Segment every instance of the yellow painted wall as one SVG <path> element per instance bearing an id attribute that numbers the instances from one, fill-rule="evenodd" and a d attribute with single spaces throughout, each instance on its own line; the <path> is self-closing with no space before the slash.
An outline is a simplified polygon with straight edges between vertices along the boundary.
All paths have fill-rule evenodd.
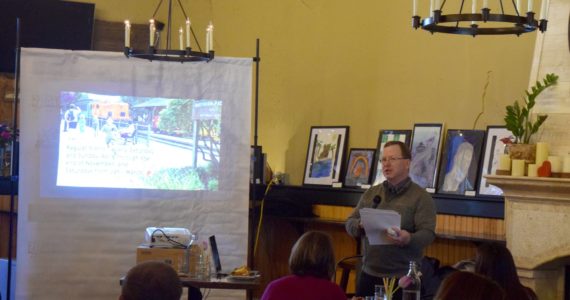
<path id="1" fill-rule="evenodd" d="M 379 129 L 411 129 L 416 122 L 444 122 L 447 128 L 470 129 L 482 107 L 481 98 L 488 72 L 491 72 L 484 113 L 476 127 L 483 130 L 487 125 L 501 124 L 505 106 L 521 96 L 528 83 L 536 33 L 514 36 L 460 36 L 429 33 L 411 28 L 411 1 L 387 1 L 369 0 L 351 1 L 329 0 L 182 0 L 201 39 L 208 20 L 214 21 L 216 56 L 252 57 L 255 53 L 255 38 L 261 38 L 260 105 L 259 140 L 273 170 L 289 173 L 292 183 L 298 184 L 302 182 L 310 125 L 350 125 L 349 147 L 376 147 Z M 136 23 L 146 23 L 158 1 L 112 0 L 97 0 L 96 5 L 96 18 L 104 20 L 119 21 L 127 18 Z M 420 14 L 426 16 L 428 1 L 421 1 Z"/>

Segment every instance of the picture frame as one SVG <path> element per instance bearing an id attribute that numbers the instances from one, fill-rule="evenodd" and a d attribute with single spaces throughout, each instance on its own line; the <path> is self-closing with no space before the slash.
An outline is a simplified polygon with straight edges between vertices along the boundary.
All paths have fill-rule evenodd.
<path id="1" fill-rule="evenodd" d="M 389 141 L 400 141 L 406 144 L 409 149 L 412 135 L 412 130 L 380 130 L 377 144 L 375 162 L 373 170 L 373 178 L 372 185 L 377 185 L 382 183 L 386 179 L 383 174 L 382 169 L 382 161 L 381 161 L 384 145 Z"/>
<path id="2" fill-rule="evenodd" d="M 341 173 L 342 164 L 345 159 L 349 130 L 349 126 L 311 126 L 303 181 L 304 185 L 331 185 L 336 182 L 342 182 Z"/>
<path id="3" fill-rule="evenodd" d="M 443 123 L 418 123 L 414 125 L 412 138 L 411 149 L 412 158 L 409 175 L 413 182 L 414 182 L 431 193 L 435 193 L 435 190 L 439 160 L 443 128 Z"/>
<path id="4" fill-rule="evenodd" d="M 372 175 L 372 169 L 374 161 L 376 149 L 360 148 L 351 148 L 349 152 L 349 158 L 347 162 L 346 170 L 344 178 L 344 185 L 348 187 L 360 187 L 363 185 L 369 185 Z"/>
<path id="5" fill-rule="evenodd" d="M 502 189 L 496 186 L 488 184 L 484 175 L 495 175 L 499 162 L 499 156 L 502 154 L 507 154 L 507 149 L 506 144 L 501 140 L 506 139 L 514 140 L 513 134 L 504 126 L 499 126 L 491 125 L 487 127 L 485 137 L 483 153 L 478 180 L 478 195 L 495 196 L 499 197 L 503 195 Z"/>
<path id="6" fill-rule="evenodd" d="M 476 196 L 477 180 L 485 134 L 485 130 L 472 130 L 450 129 L 447 132 L 441 160 L 437 193 Z"/>

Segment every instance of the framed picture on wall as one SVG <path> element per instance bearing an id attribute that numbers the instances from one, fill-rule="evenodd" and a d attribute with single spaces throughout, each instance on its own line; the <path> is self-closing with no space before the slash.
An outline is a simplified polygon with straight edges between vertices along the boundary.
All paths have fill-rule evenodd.
<path id="1" fill-rule="evenodd" d="M 503 140 L 507 139 L 513 141 L 515 136 L 504 126 L 488 126 L 485 137 L 483 156 L 480 169 L 478 190 L 478 194 L 482 195 L 501 196 L 503 193 L 502 189 L 496 186 L 488 184 L 484 176 L 487 175 L 495 175 L 499 162 L 499 158 L 501 154 L 507 154 L 507 147 Z"/>
<path id="2" fill-rule="evenodd" d="M 424 188 L 429 192 L 435 192 L 435 186 L 437 175 L 437 168 L 439 160 L 439 156 L 442 132 L 443 132 L 443 123 L 436 123 L 434 124 L 414 124 L 411 148 L 412 158 L 409 175 L 413 182 Z"/>
<path id="3" fill-rule="evenodd" d="M 481 130 L 461 130 L 451 129 L 447 131 L 444 149 L 441 161 L 438 184 L 438 193 L 456 194 L 474 196 L 476 192 L 476 188 L 479 164 L 481 156 L 485 131 Z"/>
<path id="4" fill-rule="evenodd" d="M 359 187 L 363 185 L 369 185 L 372 173 L 371 172 L 376 150 L 375 149 L 351 148 L 349 153 L 349 157 L 346 169 L 346 173 L 344 179 L 344 185 L 351 187 Z"/>
<path id="5" fill-rule="evenodd" d="M 341 182 L 341 169 L 345 156 L 348 139 L 349 126 L 313 126 L 310 130 L 310 134 L 305 167 L 303 183 L 309 185 L 331 185 L 335 182 Z"/>
<path id="6" fill-rule="evenodd" d="M 377 146 L 375 161 L 373 171 L 374 175 L 372 185 L 376 185 L 382 183 L 385 179 L 385 178 L 382 172 L 382 164 L 381 160 L 384 146 L 388 141 L 400 141 L 405 143 L 409 148 L 412 134 L 412 130 L 380 130 Z"/>

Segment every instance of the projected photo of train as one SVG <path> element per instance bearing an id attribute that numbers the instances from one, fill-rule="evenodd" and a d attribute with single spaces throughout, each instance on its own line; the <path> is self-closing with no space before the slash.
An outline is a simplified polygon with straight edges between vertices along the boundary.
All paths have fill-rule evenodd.
<path id="1" fill-rule="evenodd" d="M 222 100 L 196 99 L 177 99 L 105 95 L 82 92 L 65 91 L 60 93 L 60 125 L 57 186 L 125 188 L 175 190 L 217 190 L 221 142 L 220 137 Z"/>

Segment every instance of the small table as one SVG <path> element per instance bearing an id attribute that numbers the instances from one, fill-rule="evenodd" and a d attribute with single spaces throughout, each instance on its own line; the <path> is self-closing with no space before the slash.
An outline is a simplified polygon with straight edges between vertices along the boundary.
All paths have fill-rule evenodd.
<path id="1" fill-rule="evenodd" d="M 251 291 L 259 286 L 260 282 L 259 278 L 252 280 L 232 280 L 227 277 L 221 278 L 219 279 L 214 276 L 207 279 L 202 279 L 192 278 L 181 276 L 180 281 L 183 287 L 190 289 L 192 287 L 199 289 L 201 288 L 210 289 L 230 289 Z M 189 291 L 188 296 L 188 300 L 194 300 L 191 293 Z M 123 276 L 120 280 L 120 284 L 122 285 L 124 278 Z"/>

